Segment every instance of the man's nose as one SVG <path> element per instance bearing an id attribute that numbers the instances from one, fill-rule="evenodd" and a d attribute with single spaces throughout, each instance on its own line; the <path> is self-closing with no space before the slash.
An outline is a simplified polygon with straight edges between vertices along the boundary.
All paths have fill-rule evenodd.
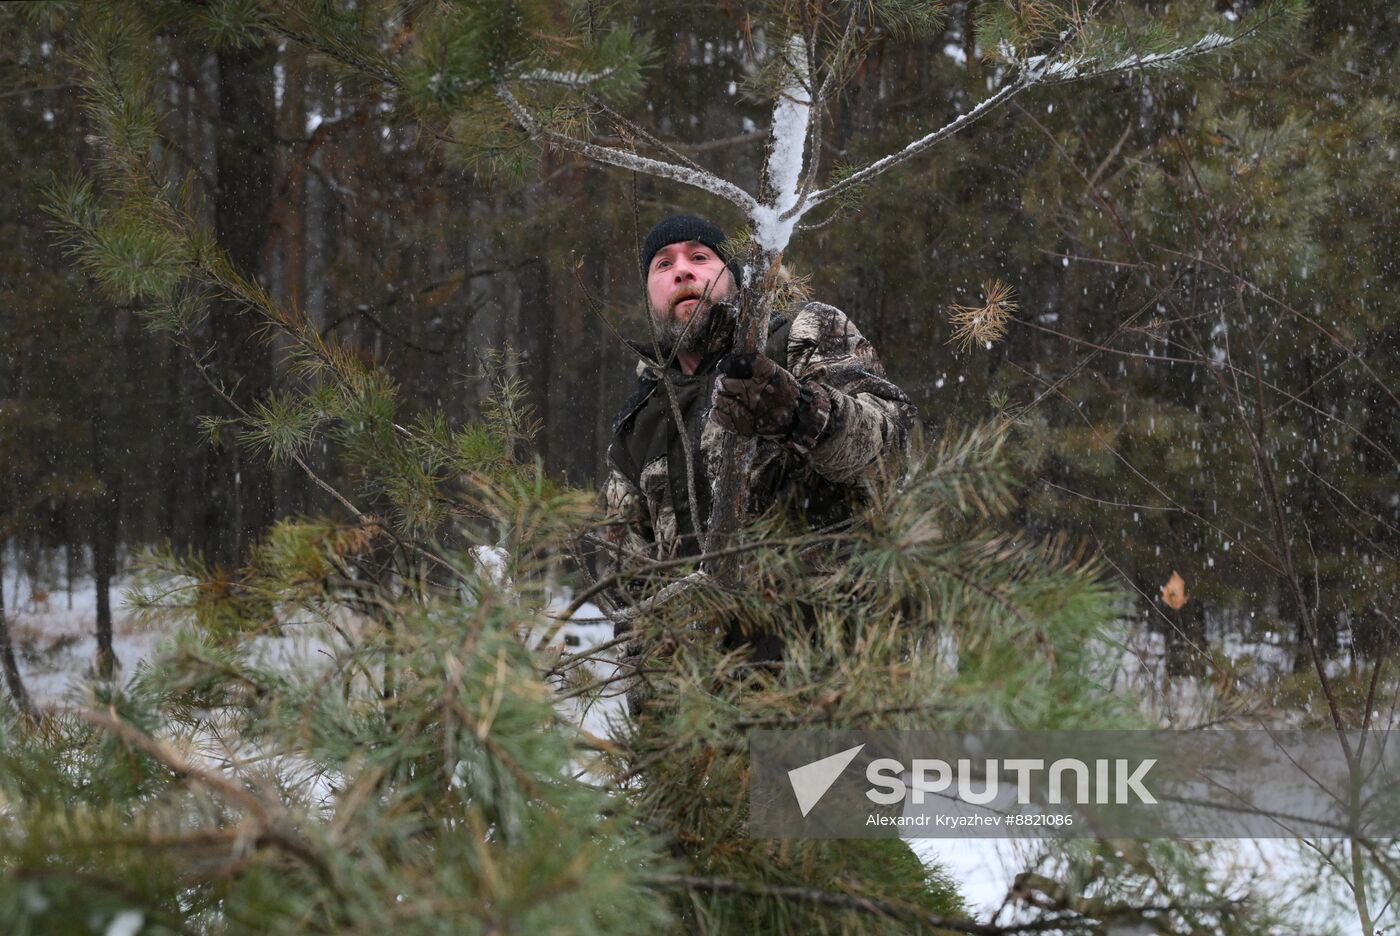
<path id="1" fill-rule="evenodd" d="M 674 268 L 675 278 L 675 282 L 679 283 L 696 279 L 695 272 L 687 262 L 683 260 L 677 262 Z"/>

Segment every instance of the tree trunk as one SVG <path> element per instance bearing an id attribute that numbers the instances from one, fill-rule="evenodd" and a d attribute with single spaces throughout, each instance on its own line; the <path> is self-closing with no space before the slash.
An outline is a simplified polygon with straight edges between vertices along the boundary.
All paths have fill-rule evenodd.
<path id="1" fill-rule="evenodd" d="M 965 8 L 962 27 L 963 51 L 967 69 L 971 75 L 976 76 L 980 74 L 980 61 L 977 54 L 975 30 L 977 0 L 967 0 Z"/>
<path id="2" fill-rule="evenodd" d="M 73 517 L 75 506 L 71 500 L 65 502 L 64 516 L 65 520 L 65 579 L 67 610 L 72 611 L 73 601 L 74 584 L 81 559 L 80 538 L 78 532 L 74 528 Z"/>
<path id="3" fill-rule="evenodd" d="M 275 294 L 284 306 L 302 311 L 306 303 L 307 229 L 307 167 L 314 153 L 310 141 L 302 142 L 306 135 L 306 50 L 298 43 L 288 43 L 280 54 L 283 76 L 283 90 L 277 120 L 278 134 L 284 145 L 278 147 L 278 195 L 273 206 L 272 235 L 266 242 L 262 262 L 264 268 L 276 267 L 277 277 Z M 285 463 L 272 469 L 274 516 L 285 516 L 303 512 L 301 469 Z M 287 369 L 287 356 L 280 354 L 273 368 L 278 379 Z"/>
<path id="4" fill-rule="evenodd" d="M 0 541 L 0 664 L 3 668 L 7 687 L 17 708 L 28 717 L 35 718 L 36 711 L 24 685 L 17 664 L 11 640 L 4 604 L 4 543 Z"/>
<path id="5" fill-rule="evenodd" d="M 532 220 L 526 234 L 524 246 L 528 261 L 517 274 L 519 289 L 519 307 L 517 341 L 524 360 L 522 366 L 531 395 L 530 402 L 546 428 L 553 422 L 550 406 L 550 388 L 556 381 L 554 354 L 554 311 L 548 257 L 551 232 L 543 223 Z M 530 216 L 540 215 L 546 195 L 541 186 L 535 186 L 526 196 Z M 536 453 L 548 463 L 549 459 L 551 435 L 547 428 L 537 436 Z"/>
<path id="6" fill-rule="evenodd" d="M 1194 598 L 1178 610 L 1162 604 L 1161 610 L 1169 624 L 1166 635 L 1166 654 L 1165 665 L 1167 675 L 1172 677 L 1187 676 L 1201 676 L 1206 673 L 1210 659 L 1206 656 L 1208 643 L 1205 625 L 1204 608 L 1200 601 Z"/>
<path id="7" fill-rule="evenodd" d="M 273 198 L 274 123 L 273 74 L 276 52 L 270 44 L 223 50 L 218 55 L 218 101 L 220 118 L 215 148 L 218 188 L 215 198 L 215 229 L 219 244 L 225 249 L 234 268 L 245 277 L 259 278 L 263 248 L 268 236 Z M 246 453 L 230 438 L 206 450 L 202 552 L 210 564 L 229 568 L 240 562 L 250 544 L 272 520 L 271 472 L 264 458 Z M 213 373 L 236 402 L 246 409 L 272 386 L 272 351 L 258 336 L 260 322 L 233 302 L 216 304 L 210 321 Z M 211 412 L 230 415 L 223 401 L 210 401 Z"/>
<path id="8" fill-rule="evenodd" d="M 300 310 L 305 302 L 306 230 L 306 177 L 308 164 L 312 154 L 309 145 L 300 142 L 306 134 L 305 77 L 306 54 L 303 47 L 292 42 L 283 53 L 284 85 L 279 122 L 283 139 L 296 142 L 279 150 L 284 154 L 282 170 L 281 193 L 276 204 L 278 235 L 275 242 L 280 260 L 280 299 L 289 306 Z"/>
<path id="9" fill-rule="evenodd" d="M 113 624 L 110 600 L 111 583 L 116 571 L 117 520 L 120 494 L 110 471 L 98 467 L 101 486 L 94 515 L 93 566 L 96 594 L 96 606 L 97 672 L 101 679 L 110 681 L 115 674 L 118 662 L 113 647 Z M 98 446 L 94 440 L 95 457 L 105 462 L 108 456 L 107 452 L 97 454 Z"/>
<path id="10" fill-rule="evenodd" d="M 713 500 L 706 532 L 704 551 L 711 552 L 732 545 L 727 541 L 743 522 L 749 494 L 749 470 L 757 448 L 756 438 L 725 433 L 722 444 L 719 477 L 712 480 Z M 739 311 L 735 351 L 758 352 L 764 347 L 777 288 L 776 274 L 780 268 L 782 254 L 767 253 L 755 244 L 745 260 L 753 274 L 743 286 L 739 300 Z M 706 571 L 722 582 L 733 580 L 740 561 L 736 555 L 708 562 Z"/>
<path id="11" fill-rule="evenodd" d="M 117 664 L 112 644 L 113 626 L 110 602 L 110 588 L 115 572 L 122 479 L 114 463 L 116 456 L 114 437 L 115 402 L 109 389 L 122 371 L 121 362 L 125 352 L 126 313 L 115 312 L 116 326 L 109 354 L 103 356 L 97 377 L 90 424 L 90 436 L 92 467 L 97 489 L 92 515 L 93 570 L 96 590 L 96 608 L 97 674 L 104 680 L 112 680 Z"/>

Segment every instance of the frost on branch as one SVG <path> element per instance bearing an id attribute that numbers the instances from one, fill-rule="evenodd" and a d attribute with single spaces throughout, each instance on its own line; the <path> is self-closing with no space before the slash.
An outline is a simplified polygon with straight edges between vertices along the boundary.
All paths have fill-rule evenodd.
<path id="1" fill-rule="evenodd" d="M 1162 67 L 1184 58 L 1218 49 L 1233 44 L 1237 39 L 1213 32 L 1202 37 L 1195 43 L 1166 52 L 1129 56 L 1110 66 L 1107 70 L 1112 71 L 1134 68 L 1153 67 Z"/>
<path id="2" fill-rule="evenodd" d="M 1026 84 L 1052 84 L 1102 76 L 1128 70 L 1167 67 L 1192 57 L 1225 48 L 1238 43 L 1242 37 L 1210 32 L 1191 44 L 1160 52 L 1135 53 L 1114 58 L 1081 54 L 1029 56 L 1021 67 L 1021 80 Z M 1003 40 L 998 47 L 1000 55 L 1009 62 L 1019 61 L 1019 49 L 1009 42 Z"/>
<path id="3" fill-rule="evenodd" d="M 607 68 L 597 72 L 562 71 L 543 68 L 537 68 L 521 73 L 516 79 L 522 81 L 555 84 L 576 88 L 583 88 L 609 77 L 617 72 L 617 68 Z"/>

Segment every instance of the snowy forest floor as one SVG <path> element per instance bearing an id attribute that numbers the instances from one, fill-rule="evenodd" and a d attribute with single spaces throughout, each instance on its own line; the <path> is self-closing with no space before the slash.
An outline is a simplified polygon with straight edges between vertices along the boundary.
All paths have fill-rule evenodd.
<path id="1" fill-rule="evenodd" d="M 38 706 L 72 704 L 96 658 L 96 591 L 91 578 L 75 580 L 71 593 L 58 583 L 31 582 L 12 560 L 5 563 L 5 610 L 24 683 Z M 1344 882 L 1329 874 L 1319 888 L 1319 860 L 1307 844 L 1288 839 L 1220 840 L 1213 849 L 1213 867 L 1223 880 L 1232 880 L 1274 906 L 1292 904 L 1309 935 L 1360 933 Z M 911 846 L 925 860 L 938 862 L 956 879 L 975 916 L 986 918 L 1002 904 L 1017 874 L 1032 868 L 1054 875 L 1053 846 L 1033 840 L 991 839 L 910 839 Z M 1115 686 L 1139 693 L 1148 709 L 1177 723 L 1186 722 L 1211 690 L 1202 681 L 1176 677 L 1165 690 L 1159 675 L 1166 654 L 1158 635 L 1140 633 L 1124 643 L 1120 663 L 1109 676 Z M 113 644 L 124 682 L 177 626 L 174 622 L 144 626 L 124 605 L 122 596 L 127 579 L 112 584 Z M 595 604 L 584 604 L 555 637 L 571 654 L 609 640 L 613 630 Z M 620 694 L 581 708 L 575 699 L 563 703 L 570 717 L 596 736 L 607 737 L 612 723 L 625 715 Z M 279 638 L 262 638 L 268 652 L 290 665 L 312 662 L 327 645 L 318 634 L 303 633 Z M 1226 647 L 1232 659 L 1249 655 L 1258 665 L 1273 670 L 1287 664 L 1275 647 L 1238 644 Z M 560 612 L 569 604 L 569 593 L 556 594 L 548 610 Z M 1400 918 L 1400 908 L 1392 907 L 1377 922 L 1383 926 Z M 603 664 L 593 664 L 595 675 L 604 676 Z"/>

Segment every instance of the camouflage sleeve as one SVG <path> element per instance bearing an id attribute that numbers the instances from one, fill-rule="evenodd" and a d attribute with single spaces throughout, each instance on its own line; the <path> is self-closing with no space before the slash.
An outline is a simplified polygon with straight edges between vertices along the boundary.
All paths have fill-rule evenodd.
<path id="1" fill-rule="evenodd" d="M 637 554 L 648 556 L 652 555 L 654 538 L 648 519 L 646 505 L 642 492 L 614 463 L 610 452 L 608 461 L 609 473 L 600 493 L 601 506 L 604 515 L 601 536 L 610 546 L 608 562 L 615 564 Z"/>
<path id="2" fill-rule="evenodd" d="M 904 450 L 916 415 L 916 409 L 906 394 L 887 379 L 873 347 L 844 313 L 833 307 L 815 302 L 807 304 L 794 320 L 788 339 L 788 368 L 812 393 L 814 400 L 812 423 L 797 434 L 797 449 L 805 454 L 815 472 L 840 485 L 875 479 L 883 463 Z"/>
<path id="3" fill-rule="evenodd" d="M 609 472 L 599 494 L 604 517 L 600 532 L 603 543 L 592 550 L 588 561 L 595 579 L 601 579 L 610 574 L 623 572 L 635 557 L 654 558 L 655 550 L 654 536 L 643 493 L 617 466 L 610 450 L 608 460 Z M 606 589 L 603 598 L 616 609 L 629 606 L 637 600 L 641 583 L 625 575 L 619 583 Z M 630 631 L 630 625 L 619 623 L 614 628 L 615 637 Z M 624 659 L 637 654 L 637 648 L 630 644 L 624 651 Z"/>

